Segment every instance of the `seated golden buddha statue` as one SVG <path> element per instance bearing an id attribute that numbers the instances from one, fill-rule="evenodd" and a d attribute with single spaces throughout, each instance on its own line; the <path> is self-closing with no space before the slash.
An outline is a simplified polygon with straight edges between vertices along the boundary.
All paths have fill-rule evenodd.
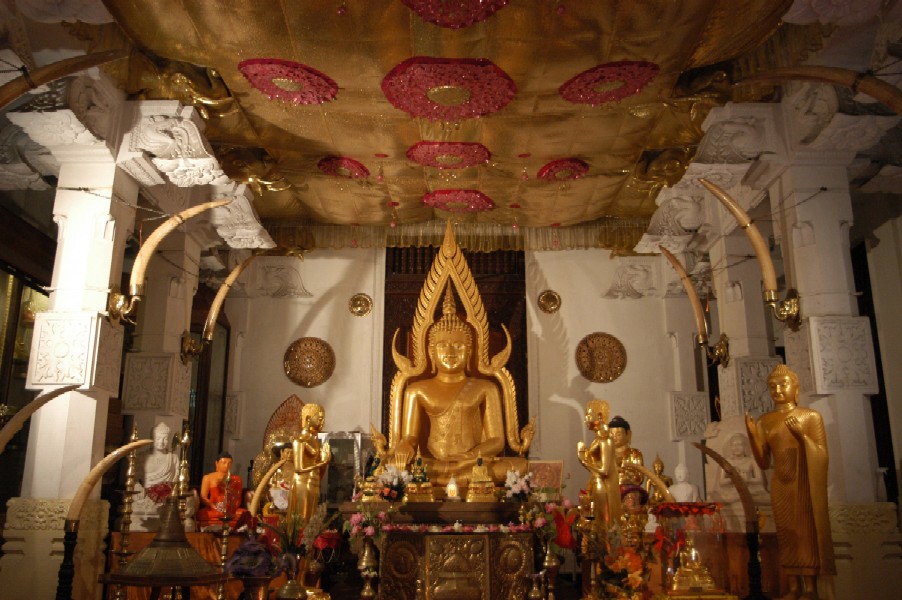
<path id="1" fill-rule="evenodd" d="M 614 444 L 615 455 L 619 469 L 620 486 L 635 485 L 641 485 L 644 479 L 644 475 L 638 471 L 623 468 L 624 463 L 644 466 L 643 454 L 638 449 L 631 447 L 631 431 L 630 424 L 622 416 L 616 415 L 607 425 Z"/>
<path id="2" fill-rule="evenodd" d="M 489 360 L 488 351 L 488 326 L 482 302 L 449 223 L 445 239 L 424 285 L 412 329 L 412 360 L 396 351 L 397 331 L 393 343 L 393 356 L 398 369 L 391 387 L 388 461 L 400 468 L 406 467 L 419 447 L 433 483 L 444 486 L 453 475 L 461 487 L 466 486 L 480 453 L 493 480 L 501 483 L 510 468 L 524 474 L 528 463 L 522 456 L 528 449 L 535 431 L 532 421 L 519 432 L 513 378 L 504 367 L 510 354 L 510 337 L 505 327 L 507 347 Z M 458 316 L 452 285 L 456 286 L 467 315 L 466 322 Z M 505 443 L 521 457 L 504 457 Z M 441 298 L 442 317 L 433 320 Z"/>
<path id="3" fill-rule="evenodd" d="M 694 548 L 691 539 L 687 538 L 685 546 L 679 552 L 680 565 L 675 572 L 671 585 L 671 592 L 710 592 L 718 589 L 707 568 L 701 561 L 698 551 Z"/>

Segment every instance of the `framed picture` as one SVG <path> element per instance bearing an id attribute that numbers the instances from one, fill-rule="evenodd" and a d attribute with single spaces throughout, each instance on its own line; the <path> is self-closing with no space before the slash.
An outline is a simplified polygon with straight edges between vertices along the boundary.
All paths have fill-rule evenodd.
<path id="1" fill-rule="evenodd" d="M 335 504 L 351 500 L 355 485 L 355 477 L 362 475 L 364 467 L 368 458 L 374 451 L 370 435 L 359 432 L 330 432 L 319 434 L 320 442 L 329 442 L 332 453 L 332 458 L 321 484 L 321 501 Z"/>
<path id="2" fill-rule="evenodd" d="M 560 498 L 563 485 L 563 460 L 529 460 L 529 470 L 532 474 L 532 481 L 535 492 L 541 501 L 555 501 Z"/>

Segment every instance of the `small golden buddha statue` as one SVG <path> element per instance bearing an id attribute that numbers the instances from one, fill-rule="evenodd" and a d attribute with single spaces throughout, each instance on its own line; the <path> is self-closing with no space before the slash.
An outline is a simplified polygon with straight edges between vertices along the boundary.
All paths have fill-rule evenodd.
<path id="1" fill-rule="evenodd" d="M 525 471 L 527 461 L 522 456 L 528 449 L 535 432 L 533 421 L 519 431 L 513 379 L 504 366 L 510 353 L 510 336 L 507 348 L 490 358 L 488 351 L 488 324 L 475 282 L 456 242 L 449 222 L 445 238 L 422 289 L 411 333 L 411 358 L 400 354 L 393 343 L 393 358 L 398 369 L 391 386 L 388 460 L 400 468 L 406 467 L 414 456 L 414 449 L 419 447 L 433 483 L 444 485 L 454 476 L 459 486 L 465 487 L 480 453 L 494 482 L 503 482 L 508 470 Z M 457 315 L 454 286 L 466 311 L 466 321 Z M 506 446 L 522 457 L 503 457 Z M 440 304 L 442 317 L 434 319 Z"/>
<path id="2" fill-rule="evenodd" d="M 716 591 L 717 587 L 707 568 L 701 561 L 699 553 L 694 547 L 690 538 L 687 538 L 686 543 L 679 553 L 680 565 L 674 575 L 671 585 L 671 592 L 684 592 L 695 593 Z"/>
<path id="3" fill-rule="evenodd" d="M 808 600 L 817 598 L 817 577 L 835 575 L 835 562 L 827 503 L 828 448 L 823 420 L 819 412 L 798 406 L 799 377 L 785 365 L 777 365 L 768 377 L 768 388 L 776 409 L 761 416 L 757 423 L 747 413 L 745 421 L 753 456 L 761 469 L 774 468 L 770 489 L 779 550 L 779 563 L 789 579 L 790 597 Z"/>
<path id="4" fill-rule="evenodd" d="M 619 523 L 622 512 L 621 498 L 619 485 L 618 466 L 616 462 L 613 443 L 609 435 L 606 423 L 608 415 L 608 403 L 603 400 L 595 399 L 588 402 L 584 419 L 588 429 L 595 432 L 595 436 L 587 448 L 581 440 L 577 447 L 577 456 L 580 462 L 590 472 L 590 478 L 586 488 L 592 515 L 593 528 L 599 539 L 611 527 Z"/>
<path id="5" fill-rule="evenodd" d="M 479 454 L 470 476 L 466 500 L 469 502 L 493 502 L 497 500 L 495 493 L 495 486 L 487 468 L 484 463 L 481 454 Z"/>
<path id="6" fill-rule="evenodd" d="M 411 475 L 411 479 L 406 488 L 405 495 L 406 502 L 431 502 L 435 501 L 434 491 L 421 455 L 418 448 L 417 453 L 410 470 Z"/>
<path id="7" fill-rule="evenodd" d="M 642 474 L 634 470 L 622 468 L 624 463 L 629 463 L 644 466 L 643 454 L 638 449 L 631 447 L 631 431 L 629 422 L 618 414 L 607 424 L 614 446 L 617 463 L 619 468 L 620 485 L 641 485 L 644 479 Z"/>
<path id="8" fill-rule="evenodd" d="M 645 489 L 648 494 L 648 503 L 652 505 L 658 504 L 664 501 L 664 495 L 654 484 L 651 479 L 647 479 L 644 485 Z M 655 474 L 668 488 L 673 485 L 673 480 L 671 477 L 664 475 L 664 463 L 658 454 L 653 464 L 653 470 Z"/>

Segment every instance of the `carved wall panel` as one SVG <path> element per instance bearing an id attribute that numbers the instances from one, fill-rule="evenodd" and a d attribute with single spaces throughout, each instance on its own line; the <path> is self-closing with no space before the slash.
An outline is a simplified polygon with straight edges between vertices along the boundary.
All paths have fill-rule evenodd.
<path id="1" fill-rule="evenodd" d="M 122 399 L 123 413 L 129 413 L 139 411 L 152 411 L 159 413 L 177 415 L 187 419 L 188 413 L 188 399 L 190 384 L 190 366 L 182 364 L 178 354 L 162 353 L 129 353 L 126 357 Z"/>
<path id="2" fill-rule="evenodd" d="M 105 320 L 96 313 L 47 312 L 36 314 L 35 332 L 32 342 L 32 357 L 28 367 L 27 384 L 28 388 L 41 388 L 72 384 L 79 384 L 85 387 L 96 385 L 105 391 L 118 390 L 118 378 L 113 372 L 118 373 L 118 362 L 114 354 L 121 352 L 122 334 L 104 326 Z"/>
<path id="3" fill-rule="evenodd" d="M 818 394 L 828 394 L 844 391 L 855 391 L 865 394 L 874 394 L 878 392 L 878 386 L 875 361 L 869 321 L 868 317 L 809 317 L 809 330 L 814 380 L 814 392 Z"/>
<path id="4" fill-rule="evenodd" d="M 225 435 L 233 439 L 241 439 L 242 435 L 241 427 L 244 404 L 244 392 L 239 391 L 237 392 L 232 392 L 226 395 L 225 400 L 224 430 Z"/>
<path id="5" fill-rule="evenodd" d="M 671 423 L 671 439 L 675 441 L 684 440 L 698 440 L 703 436 L 710 419 L 710 411 L 707 393 L 703 392 L 671 392 L 669 400 Z"/>
<path id="6" fill-rule="evenodd" d="M 767 383 L 767 378 L 772 370 L 783 361 L 778 358 L 740 358 L 735 359 L 739 371 L 740 414 L 750 413 L 756 417 L 773 409 L 774 405 L 769 393 Z"/>

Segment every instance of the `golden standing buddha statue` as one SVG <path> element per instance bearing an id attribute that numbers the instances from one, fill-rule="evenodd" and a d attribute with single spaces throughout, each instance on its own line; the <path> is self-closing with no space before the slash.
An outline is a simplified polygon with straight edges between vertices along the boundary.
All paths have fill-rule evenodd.
<path id="1" fill-rule="evenodd" d="M 809 600 L 817 598 L 817 576 L 836 575 L 827 503 L 827 481 L 828 451 L 823 419 L 816 411 L 798 406 L 799 384 L 798 376 L 785 365 L 778 365 L 768 377 L 769 392 L 776 405 L 774 410 L 761 416 L 757 423 L 746 413 L 746 426 L 754 457 L 761 469 L 768 469 L 773 462 L 774 473 L 771 479 L 771 497 L 778 542 L 779 560 L 784 572 L 790 579 L 790 592 L 785 598 Z"/>
<path id="2" fill-rule="evenodd" d="M 299 435 L 292 440 L 292 454 L 294 466 L 294 472 L 291 478 L 286 513 L 289 519 L 302 519 L 304 523 L 308 523 L 315 512 L 319 498 L 321 476 L 332 457 L 328 443 L 320 445 L 317 435 L 323 428 L 325 421 L 325 411 L 320 405 L 310 403 L 303 406 L 301 413 L 302 429 Z"/>
<path id="3" fill-rule="evenodd" d="M 581 440 L 577 448 L 578 459 L 591 474 L 586 489 L 592 503 L 594 527 L 597 534 L 601 534 L 612 526 L 619 523 L 622 512 L 621 498 L 619 484 L 619 471 L 614 452 L 614 447 L 607 428 L 608 406 L 607 401 L 595 399 L 588 402 L 584 419 L 588 429 L 595 432 L 595 437 L 586 448 Z"/>
<path id="4" fill-rule="evenodd" d="M 400 468 L 406 467 L 419 447 L 434 484 L 445 485 L 453 475 L 459 485 L 465 485 L 480 453 L 495 482 L 503 481 L 509 468 L 524 473 L 527 463 L 525 458 L 503 458 L 505 444 L 521 456 L 527 451 L 535 432 L 534 420 L 519 431 L 513 378 L 504 367 L 510 354 L 510 337 L 506 329 L 507 347 L 490 359 L 488 352 L 489 331 L 484 306 L 449 222 L 445 237 L 422 289 L 411 333 L 411 358 L 401 354 L 396 350 L 397 331 L 392 347 L 394 361 L 398 369 L 391 386 L 388 460 Z M 452 285 L 456 289 L 466 312 L 466 322 L 458 316 Z M 442 317 L 432 322 L 441 299 Z"/>

